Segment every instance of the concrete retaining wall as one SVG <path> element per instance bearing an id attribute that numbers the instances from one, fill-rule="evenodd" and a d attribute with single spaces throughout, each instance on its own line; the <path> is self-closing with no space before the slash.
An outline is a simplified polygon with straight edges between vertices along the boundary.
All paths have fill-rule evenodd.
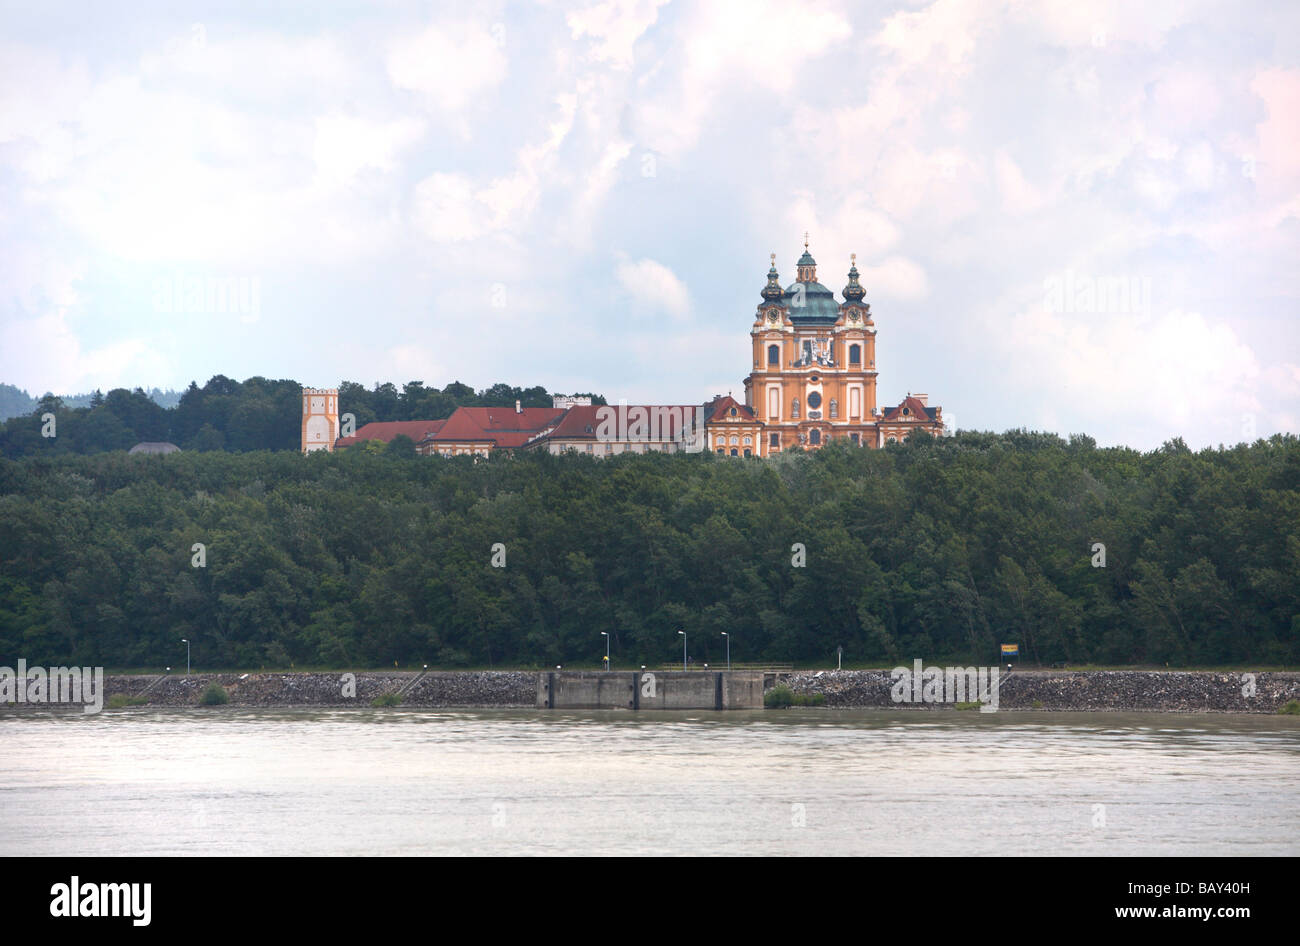
<path id="1" fill-rule="evenodd" d="M 536 706 L 540 708 L 567 709 L 698 710 L 759 709 L 763 708 L 763 674 L 751 672 L 660 672 L 656 671 L 594 672 L 555 671 L 538 674 L 536 697 Z"/>

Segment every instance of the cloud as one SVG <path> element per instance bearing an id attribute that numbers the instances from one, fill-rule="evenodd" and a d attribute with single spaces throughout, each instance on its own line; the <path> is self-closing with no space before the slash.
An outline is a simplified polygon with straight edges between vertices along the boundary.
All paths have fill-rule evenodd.
<path id="1" fill-rule="evenodd" d="M 868 265 L 861 268 L 860 282 L 868 288 L 869 298 L 879 295 L 896 300 L 914 301 L 925 298 L 930 292 L 924 269 L 912 260 L 899 256 L 893 256 L 874 266 Z"/>
<path id="2" fill-rule="evenodd" d="M 651 259 L 642 259 L 635 262 L 621 262 L 616 269 L 616 278 L 625 291 L 632 297 L 634 306 L 661 311 L 678 320 L 685 319 L 691 312 L 690 293 L 686 286 L 668 266 Z"/>
<path id="3" fill-rule="evenodd" d="M 379 122 L 338 114 L 331 114 L 316 118 L 313 154 L 319 182 L 327 186 L 346 183 L 362 170 L 391 171 L 396 167 L 400 153 L 417 141 L 425 132 L 425 123 L 417 119 L 405 118 L 387 122 Z"/>
<path id="4" fill-rule="evenodd" d="M 491 26 L 466 21 L 431 26 L 411 37 L 398 39 L 392 44 L 387 59 L 387 72 L 395 87 L 421 94 L 429 102 L 440 109 L 455 110 L 464 108 L 480 94 L 497 86 L 506 78 L 508 63 L 503 51 L 504 27 L 499 24 Z"/>
<path id="5" fill-rule="evenodd" d="M 592 40 L 592 54 L 594 58 L 622 69 L 630 68 L 634 60 L 634 48 L 637 41 L 657 21 L 659 8 L 665 5 L 669 0 L 606 0 L 566 14 L 566 20 L 574 40 L 587 36 Z"/>
<path id="6" fill-rule="evenodd" d="M 431 240 L 442 243 L 473 240 L 488 234 L 525 229 L 541 197 L 545 183 L 552 180 L 558 154 L 574 123 L 577 97 L 566 94 L 557 98 L 558 116 L 548 125 L 546 138 L 537 144 L 526 145 L 519 150 L 513 171 L 480 185 L 464 174 L 437 172 L 421 181 L 415 186 L 413 219 L 418 229 Z"/>

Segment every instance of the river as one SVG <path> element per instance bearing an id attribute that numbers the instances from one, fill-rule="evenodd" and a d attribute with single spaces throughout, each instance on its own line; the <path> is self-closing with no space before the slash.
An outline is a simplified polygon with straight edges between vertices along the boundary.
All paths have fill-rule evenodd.
<path id="1" fill-rule="evenodd" d="M 91 715 L 37 709 L 0 712 L 0 734 L 8 759 L 0 775 L 0 854 L 123 855 L 663 854 L 706 855 L 998 855 L 1019 854 L 1296 855 L 1300 844 L 1300 719 L 1262 716 L 927 711 L 571 712 L 526 710 L 256 709 L 225 706 L 211 709 L 127 709 Z"/>

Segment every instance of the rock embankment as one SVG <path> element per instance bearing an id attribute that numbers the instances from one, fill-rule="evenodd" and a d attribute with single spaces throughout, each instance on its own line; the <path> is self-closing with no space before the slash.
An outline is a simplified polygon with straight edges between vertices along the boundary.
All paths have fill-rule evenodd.
<path id="1" fill-rule="evenodd" d="M 213 683 L 219 683 L 228 693 L 231 705 L 270 706 L 290 705 L 325 706 L 369 706 L 373 699 L 391 693 L 401 693 L 401 705 L 435 707 L 533 707 L 536 699 L 536 673 L 519 671 L 407 672 L 391 672 L 171 674 L 163 677 L 109 676 L 105 678 L 106 701 L 116 695 L 147 700 L 147 705 L 174 706 L 197 705 L 204 691 Z"/>
<path id="2" fill-rule="evenodd" d="M 1180 671 L 1016 671 L 1000 676 L 998 691 L 999 710 L 1204 712 L 1275 713 L 1289 700 L 1300 699 L 1300 673 L 1278 672 L 1255 673 Z M 825 706 L 844 708 L 858 707 L 938 709 L 952 708 L 950 703 L 896 703 L 891 696 L 893 678 L 888 670 L 867 671 L 833 671 L 781 674 L 778 682 L 786 683 L 796 693 L 825 695 Z"/>

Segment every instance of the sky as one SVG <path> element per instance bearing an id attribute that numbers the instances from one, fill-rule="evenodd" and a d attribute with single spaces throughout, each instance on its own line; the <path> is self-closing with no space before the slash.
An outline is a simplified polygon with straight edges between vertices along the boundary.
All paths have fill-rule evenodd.
<path id="1" fill-rule="evenodd" d="M 790 284 L 806 232 L 821 282 L 840 294 L 854 252 L 876 323 L 879 404 L 924 391 L 957 429 L 1041 429 L 1149 450 L 1176 436 L 1198 449 L 1300 429 L 1300 3 L 812 2 L 609 0 L 593 3 L 227 2 L 0 3 L 0 380 L 36 393 L 183 386 L 215 376 L 289 378 L 317 387 L 352 381 L 537 385 L 637 402 L 687 403 L 742 389 L 751 365 L 750 329 L 773 251 L 783 284 Z"/>

